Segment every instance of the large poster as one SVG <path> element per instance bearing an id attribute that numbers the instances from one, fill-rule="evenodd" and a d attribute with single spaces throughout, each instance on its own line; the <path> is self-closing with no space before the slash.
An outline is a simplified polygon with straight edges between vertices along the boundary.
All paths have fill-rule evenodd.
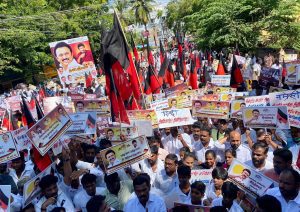
<path id="1" fill-rule="evenodd" d="M 168 103 L 169 109 L 176 109 L 187 108 L 191 108 L 192 104 L 192 96 L 190 95 L 186 96 L 188 95 L 182 95 L 184 96 L 180 96 L 169 98 L 168 99 Z"/>
<path id="2" fill-rule="evenodd" d="M 4 163 L 11 160 L 19 157 L 19 153 L 17 149 L 17 147 L 11 134 L 12 133 L 7 132 L 7 133 L 0 134 L 0 163 Z"/>
<path id="3" fill-rule="evenodd" d="M 127 114 L 130 121 L 143 120 L 147 120 L 152 122 L 153 129 L 158 127 L 158 120 L 156 114 L 154 110 L 126 110 Z"/>
<path id="4" fill-rule="evenodd" d="M 271 128 L 288 129 L 290 128 L 289 124 L 287 107 L 286 106 L 274 107 L 268 106 L 270 107 L 249 107 L 243 108 L 243 120 L 245 127 L 254 128 Z"/>
<path id="5" fill-rule="evenodd" d="M 178 110 L 176 109 L 168 110 L 164 110 L 158 111 L 156 112 L 158 120 L 159 128 L 175 127 L 177 126 L 190 125 L 194 123 L 195 121 L 192 117 L 189 109 L 185 108 L 183 109 Z"/>
<path id="6" fill-rule="evenodd" d="M 96 121 L 97 117 L 95 112 L 91 112 L 89 113 L 74 113 L 69 115 L 72 121 L 72 125 L 69 128 L 65 133 L 67 135 L 80 135 L 82 134 L 87 135 L 96 134 Z"/>
<path id="7" fill-rule="evenodd" d="M 243 119 L 242 118 L 242 111 L 243 109 L 246 105 L 244 100 L 233 100 L 231 103 L 231 118 Z"/>
<path id="8" fill-rule="evenodd" d="M 126 167 L 150 156 L 148 143 L 146 138 L 144 136 L 140 136 L 140 137 L 133 139 L 111 147 L 104 150 L 100 151 L 101 158 L 104 163 L 105 171 L 108 174 L 114 173 L 118 170 Z"/>
<path id="9" fill-rule="evenodd" d="M 97 112 L 97 114 L 105 115 L 110 116 L 111 111 L 110 110 L 110 101 L 108 100 L 84 100 L 80 101 L 74 101 L 74 104 L 76 112 Z"/>
<path id="10" fill-rule="evenodd" d="M 27 131 L 26 135 L 28 136 L 32 143 L 35 147 L 39 151 L 41 155 L 45 155 L 47 152 L 54 144 L 65 132 L 72 124 L 72 122 L 70 118 L 62 105 L 60 104 L 49 113 L 40 120 L 33 126 Z"/>
<path id="11" fill-rule="evenodd" d="M 255 107 L 270 106 L 270 102 L 269 95 L 264 95 L 262 96 L 256 96 L 246 97 L 245 100 L 246 107 Z"/>
<path id="12" fill-rule="evenodd" d="M 260 76 L 259 83 L 262 87 L 267 88 L 271 82 L 273 86 L 278 87 L 280 78 L 281 78 L 281 74 L 279 69 L 268 68 L 266 67 L 262 67 L 261 74 Z"/>
<path id="13" fill-rule="evenodd" d="M 230 103 L 229 102 L 211 101 L 205 101 L 195 100 L 193 101 L 192 110 L 192 115 L 195 117 L 207 117 L 221 119 L 227 119 L 229 115 L 230 105 Z"/>
<path id="14" fill-rule="evenodd" d="M 270 102 L 272 106 L 287 106 L 289 119 L 290 125 L 299 128 L 300 124 L 300 89 L 296 90 L 286 91 L 282 92 L 272 93 L 269 94 L 270 98 Z"/>
<path id="15" fill-rule="evenodd" d="M 56 66 L 59 78 L 63 86 L 70 85 L 74 85 L 78 83 L 85 83 L 85 74 L 92 79 L 96 77 L 97 73 L 91 49 L 88 38 L 86 36 L 55 42 L 49 44 Z"/>

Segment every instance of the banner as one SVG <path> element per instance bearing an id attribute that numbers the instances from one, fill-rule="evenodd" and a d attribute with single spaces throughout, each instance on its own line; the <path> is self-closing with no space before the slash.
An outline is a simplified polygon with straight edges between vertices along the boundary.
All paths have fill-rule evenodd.
<path id="1" fill-rule="evenodd" d="M 0 185 L 0 204 L 1 202 L 0 207 L 0 211 L 3 212 L 10 212 L 10 208 L 11 192 L 11 185 Z"/>
<path id="2" fill-rule="evenodd" d="M 229 102 L 235 99 L 235 93 L 227 93 L 225 94 L 220 94 L 220 101 L 229 101 Z"/>
<path id="3" fill-rule="evenodd" d="M 285 83 L 289 85 L 294 85 L 298 82 L 296 82 L 297 78 L 297 74 L 300 69 L 300 63 L 299 61 L 295 61 L 293 62 L 287 63 L 286 66 L 287 74 L 285 79 Z"/>
<path id="4" fill-rule="evenodd" d="M 191 176 L 190 183 L 194 183 L 196 181 L 201 181 L 207 186 L 209 184 L 212 179 L 212 170 L 214 169 L 205 169 L 193 170 L 192 168 L 191 172 Z"/>
<path id="5" fill-rule="evenodd" d="M 15 140 L 18 151 L 20 151 L 26 149 L 26 150 L 31 149 L 32 145 L 29 139 L 26 134 L 28 130 L 28 126 L 25 126 L 11 132 L 13 137 Z"/>
<path id="6" fill-rule="evenodd" d="M 31 179 L 24 184 L 23 193 L 24 206 L 26 206 L 30 203 L 36 198 L 40 196 L 42 193 L 41 188 L 40 190 L 39 184 L 40 180 L 45 176 L 51 174 L 53 175 L 54 173 L 55 162 L 46 169 L 42 172 L 40 173 L 32 179 Z"/>
<path id="7" fill-rule="evenodd" d="M 28 130 L 26 134 L 29 138 L 34 146 L 35 146 L 42 156 L 46 154 L 47 152 L 54 144 L 65 132 L 72 124 L 72 122 L 66 111 L 63 106 L 60 104 L 40 120 L 33 126 Z"/>
<path id="8" fill-rule="evenodd" d="M 157 115 L 159 128 L 175 127 L 177 126 L 190 125 L 194 123 L 195 121 L 191 116 L 190 110 L 185 108 L 186 109 L 175 110 L 177 109 L 167 110 L 157 111 L 156 113 Z"/>
<path id="9" fill-rule="evenodd" d="M 155 101 L 150 104 L 150 108 L 153 110 L 158 111 L 163 109 L 167 109 L 169 107 L 168 100 L 169 99 L 163 99 L 161 100 Z"/>
<path id="10" fill-rule="evenodd" d="M 140 137 L 133 139 L 127 141 L 117 145 L 111 147 L 104 150 L 100 151 L 101 158 L 104 163 L 105 171 L 108 175 L 115 172 L 130 165 L 142 160 L 150 156 L 149 148 L 147 140 L 144 136 L 140 136 Z"/>
<path id="11" fill-rule="evenodd" d="M 111 111 L 110 108 L 110 101 L 108 100 L 84 100 L 80 101 L 74 101 L 75 111 L 78 112 L 97 112 L 97 114 L 105 115 L 110 116 Z"/>
<path id="12" fill-rule="evenodd" d="M 90 112 L 88 113 L 74 113 L 69 115 L 72 121 L 72 124 L 65 133 L 67 135 L 80 135 L 82 134 L 87 135 L 91 135 L 96 133 L 96 121 L 97 117 L 95 112 Z"/>
<path id="13" fill-rule="evenodd" d="M 53 57 L 55 62 L 59 78 L 61 83 L 64 87 L 67 85 L 75 85 L 79 83 L 86 83 L 85 75 L 88 75 L 91 79 L 96 78 L 97 72 L 88 38 L 86 36 L 80 37 L 51 43 L 49 44 L 51 51 Z"/>
<path id="14" fill-rule="evenodd" d="M 205 101 L 195 100 L 193 101 L 192 112 L 192 116 L 195 117 L 205 117 L 221 119 L 228 119 L 230 107 L 230 103 L 229 102 L 211 101 Z"/>
<path id="15" fill-rule="evenodd" d="M 224 87 L 214 87 L 213 89 L 213 93 L 216 94 L 227 93 L 231 93 L 236 92 L 236 88 Z"/>
<path id="16" fill-rule="evenodd" d="M 278 87 L 280 79 L 281 79 L 281 74 L 279 69 L 268 68 L 266 67 L 262 67 L 261 74 L 260 73 L 259 83 L 262 87 L 267 88 L 271 85 L 277 87 Z"/>
<path id="17" fill-rule="evenodd" d="M 146 121 L 147 120 L 152 122 L 153 129 L 154 128 L 158 128 L 158 120 L 156 114 L 154 110 L 126 110 L 127 114 L 130 121 L 142 120 Z"/>
<path id="18" fill-rule="evenodd" d="M 281 92 L 273 93 L 269 94 L 270 98 L 270 102 L 272 106 L 287 106 L 289 119 L 290 125 L 299 128 L 300 124 L 300 89 L 296 90 L 294 90 Z"/>
<path id="19" fill-rule="evenodd" d="M 216 85 L 218 86 L 222 86 L 227 87 L 225 86 L 230 86 L 230 80 L 231 76 L 229 75 L 212 75 L 211 78 L 211 83 Z"/>
<path id="20" fill-rule="evenodd" d="M 168 109 L 178 109 L 187 108 L 191 108 L 192 104 L 192 97 L 190 94 L 189 96 L 185 95 L 184 96 L 180 96 L 169 98 L 168 99 Z"/>
<path id="21" fill-rule="evenodd" d="M 229 179 L 241 189 L 247 193 L 248 193 L 256 197 L 264 195 L 266 191 L 270 188 L 274 187 L 275 183 L 272 180 L 265 176 L 261 173 L 256 171 L 235 159 L 234 159 L 228 171 Z"/>
<path id="22" fill-rule="evenodd" d="M 246 105 L 244 100 L 233 100 L 231 103 L 231 118 L 243 119 L 242 118 L 242 111 L 243 109 Z"/>
<path id="23" fill-rule="evenodd" d="M 68 114 L 73 113 L 73 103 L 71 99 L 71 97 L 67 96 L 60 96 L 56 97 L 47 97 L 43 99 L 43 105 L 44 113 L 45 115 L 52 111 L 57 105 L 61 104 L 67 112 Z"/>
<path id="24" fill-rule="evenodd" d="M 287 107 L 284 106 L 280 107 L 274 107 L 270 106 L 268 107 L 244 107 L 243 110 L 243 119 L 244 125 L 245 127 L 254 128 L 273 128 L 286 129 L 290 129 L 289 124 Z"/>
<path id="25" fill-rule="evenodd" d="M 262 96 L 258 96 L 246 97 L 245 100 L 246 107 L 255 107 L 270 106 L 270 102 L 269 95 L 264 95 Z"/>
<path id="26" fill-rule="evenodd" d="M 20 157 L 19 154 L 17 147 L 12 136 L 10 132 L 8 132 L 6 133 L 0 134 L 0 164 L 3 163 L 4 163 L 13 159 Z"/>
<path id="27" fill-rule="evenodd" d="M 104 130 L 107 138 L 111 141 L 121 141 L 121 137 L 120 139 L 121 134 L 126 136 L 128 140 L 129 139 L 132 139 L 138 137 L 138 132 L 137 128 L 133 127 L 123 127 L 117 126 L 119 127 L 111 127 L 107 128 Z"/>
<path id="28" fill-rule="evenodd" d="M 197 100 L 208 101 L 220 101 L 221 95 L 219 94 L 207 94 L 205 95 L 197 96 L 196 100 L 197 98 Z"/>

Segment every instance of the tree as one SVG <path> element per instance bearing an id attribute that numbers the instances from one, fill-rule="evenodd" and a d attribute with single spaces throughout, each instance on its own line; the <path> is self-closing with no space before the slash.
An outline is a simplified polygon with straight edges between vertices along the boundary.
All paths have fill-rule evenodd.
<path id="1" fill-rule="evenodd" d="M 134 0 L 136 1 L 131 1 L 132 5 L 132 8 L 135 14 L 136 19 L 136 23 L 143 24 L 145 28 L 146 31 L 147 29 L 147 23 L 149 22 L 150 18 L 150 12 L 154 11 L 153 10 L 153 6 L 154 0 Z"/>

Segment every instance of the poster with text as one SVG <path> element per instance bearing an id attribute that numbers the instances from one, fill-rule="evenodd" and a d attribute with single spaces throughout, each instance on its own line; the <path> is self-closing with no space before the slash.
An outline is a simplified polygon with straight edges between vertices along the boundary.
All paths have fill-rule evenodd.
<path id="1" fill-rule="evenodd" d="M 229 179 L 234 183 L 241 189 L 247 193 L 248 193 L 254 196 L 262 196 L 269 188 L 274 187 L 275 183 L 270 179 L 262 174 L 256 171 L 235 159 L 234 159 L 228 171 Z"/>
<path id="2" fill-rule="evenodd" d="M 224 87 L 214 87 L 213 89 L 213 93 L 216 94 L 227 93 L 231 93 L 236 92 L 236 88 Z"/>
<path id="3" fill-rule="evenodd" d="M 11 160 L 19 157 L 19 153 L 16 145 L 14 141 L 13 137 L 10 132 L 8 132 L 6 133 L 0 134 L 0 163 L 4 163 Z"/>
<path id="4" fill-rule="evenodd" d="M 101 114 L 97 114 L 97 119 L 96 123 L 97 129 L 96 128 L 97 136 L 100 137 L 105 135 L 105 131 L 104 129 L 109 127 L 111 122 L 111 118 L 106 116 L 102 116 Z"/>
<path id="5" fill-rule="evenodd" d="M 132 139 L 138 137 L 138 131 L 136 127 L 121 127 L 121 129 L 118 125 L 118 127 L 110 127 L 105 129 L 106 138 L 111 141 L 120 141 L 121 139 L 121 134 L 126 136 L 127 139 Z"/>
<path id="6" fill-rule="evenodd" d="M 55 42 L 49 44 L 51 52 L 55 62 L 57 71 L 62 85 L 65 87 L 67 85 L 75 85 L 79 83 L 85 83 L 86 74 L 92 81 L 97 75 L 97 71 L 95 66 L 91 48 L 89 42 L 88 37 L 84 36 L 85 37 L 81 37 Z"/>
<path id="7" fill-rule="evenodd" d="M 196 181 L 202 181 L 206 186 L 211 182 L 212 178 L 212 173 L 213 169 L 203 169 L 193 170 L 192 168 L 191 172 L 191 176 L 190 183 L 194 183 Z"/>
<path id="8" fill-rule="evenodd" d="M 81 101 L 74 101 L 75 111 L 78 112 L 97 112 L 97 114 L 101 114 L 103 115 L 110 116 L 111 111 L 110 108 L 110 101 L 108 100 L 83 100 Z"/>
<path id="9" fill-rule="evenodd" d="M 150 156 L 149 148 L 147 140 L 144 136 L 141 136 L 134 139 L 131 139 L 127 141 L 117 145 L 111 147 L 104 150 L 100 151 L 101 158 L 104 163 L 105 171 L 108 175 L 115 172 L 130 165 L 142 160 Z"/>
<path id="10" fill-rule="evenodd" d="M 11 185 L 0 185 L 0 211 L 3 212 L 9 212 L 11 211 L 10 208 L 11 190 Z"/>
<path id="11" fill-rule="evenodd" d="M 246 97 L 245 100 L 246 107 L 255 107 L 270 106 L 270 102 L 269 95 L 264 95 L 262 96 L 256 96 Z"/>
<path id="12" fill-rule="evenodd" d="M 287 74 L 285 79 L 285 83 L 290 85 L 294 85 L 298 82 L 296 82 L 297 78 L 297 74 L 300 69 L 300 62 L 298 61 L 294 61 L 296 62 L 291 62 L 286 64 L 286 66 Z"/>
<path id="13" fill-rule="evenodd" d="M 190 96 L 183 95 L 185 96 L 180 96 L 176 97 L 168 98 L 168 109 L 178 109 L 187 108 L 191 108 L 192 104 L 192 96 L 188 95 Z"/>
<path id="14" fill-rule="evenodd" d="M 230 105 L 230 103 L 229 102 L 211 101 L 206 101 L 194 100 L 193 102 L 192 109 L 192 113 L 193 117 L 207 117 L 221 119 L 227 119 L 229 115 Z"/>
<path id="15" fill-rule="evenodd" d="M 34 146 L 35 146 L 42 156 L 46 154 L 47 152 L 54 144 L 65 132 L 72 124 L 72 120 L 71 119 L 64 108 L 60 103 L 58 106 L 40 120 L 33 126 L 28 130 L 26 134 L 29 138 Z"/>
<path id="16" fill-rule="evenodd" d="M 162 110 L 164 109 L 168 109 L 169 106 L 168 99 L 164 99 L 156 101 L 155 101 L 150 104 L 150 108 L 156 111 Z"/>
<path id="17" fill-rule="evenodd" d="M 246 105 L 244 100 L 233 100 L 231 103 L 231 118 L 243 119 L 242 118 L 242 113 L 243 109 Z"/>
<path id="18" fill-rule="evenodd" d="M 211 78 L 211 83 L 216 85 L 218 86 L 222 86 L 227 87 L 225 86 L 230 86 L 230 80 L 231 76 L 229 75 L 212 75 Z"/>
<path id="19" fill-rule="evenodd" d="M 165 89 L 165 92 L 167 97 L 174 96 L 178 96 L 176 95 L 180 94 L 186 90 L 188 90 L 188 86 L 184 83 L 180 83 L 182 84 L 179 84 L 170 88 Z"/>
<path id="20" fill-rule="evenodd" d="M 47 114 L 60 104 L 62 105 L 67 112 L 68 114 L 73 113 L 73 103 L 71 97 L 67 96 L 60 96 L 58 97 L 47 97 L 43 99 L 43 104 L 44 112 L 45 116 Z"/>
<path id="21" fill-rule="evenodd" d="M 194 123 L 195 121 L 192 117 L 189 109 L 185 108 L 184 109 L 177 110 L 179 109 L 165 110 L 157 111 L 156 113 L 157 115 L 159 128 L 175 127 L 177 126 L 190 125 Z"/>
<path id="22" fill-rule="evenodd" d="M 262 67 L 261 74 L 260 73 L 259 83 L 262 87 L 267 88 L 271 84 L 276 87 L 278 87 L 279 83 L 279 82 L 281 79 L 281 74 L 279 69 L 268 68 L 266 67 Z"/>
<path id="23" fill-rule="evenodd" d="M 300 123 L 300 89 L 296 90 L 292 90 L 288 91 L 273 93 L 271 93 L 269 94 L 270 98 L 270 102 L 272 106 L 287 106 L 289 121 L 291 126 L 298 127 L 299 129 Z"/>
<path id="24" fill-rule="evenodd" d="M 17 147 L 18 151 L 20 151 L 26 149 L 31 149 L 32 145 L 29 139 L 26 134 L 26 133 L 28 130 L 28 126 L 25 126 L 11 132 L 13 137 L 14 137 Z"/>
<path id="25" fill-rule="evenodd" d="M 152 123 L 153 128 L 157 128 L 158 126 L 158 122 L 156 114 L 154 110 L 126 110 L 127 114 L 130 121 L 143 120 L 150 120 Z"/>
<path id="26" fill-rule="evenodd" d="M 80 135 L 82 134 L 87 135 L 91 135 L 96 133 L 96 121 L 97 119 L 96 112 L 90 112 L 88 113 L 74 113 L 69 115 L 72 121 L 72 124 L 65 133 L 67 135 Z"/>

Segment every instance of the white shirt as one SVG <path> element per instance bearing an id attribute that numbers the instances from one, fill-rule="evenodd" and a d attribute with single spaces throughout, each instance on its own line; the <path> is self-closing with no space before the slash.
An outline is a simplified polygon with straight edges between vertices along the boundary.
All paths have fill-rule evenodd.
<path id="1" fill-rule="evenodd" d="M 82 212 L 86 212 L 86 205 L 88 201 L 93 197 L 91 195 L 90 197 L 84 189 L 83 190 L 79 192 L 74 196 L 74 200 L 73 200 L 76 210 L 82 210 Z M 105 190 L 105 188 L 101 187 L 97 187 L 96 190 L 96 195 L 98 195 L 102 194 Z"/>
<path id="2" fill-rule="evenodd" d="M 49 212 L 53 210 L 54 208 L 59 207 L 64 207 L 66 210 L 66 212 L 74 212 L 75 210 L 72 202 L 63 192 L 59 190 L 58 193 L 58 195 L 56 203 L 48 206 L 46 211 Z M 34 207 L 36 212 L 40 212 L 41 210 L 42 204 L 47 200 L 45 196 L 43 196 Z"/>
<path id="3" fill-rule="evenodd" d="M 164 169 L 159 172 L 158 172 L 154 181 L 154 182 L 153 186 L 158 189 L 165 195 L 169 194 L 175 187 L 179 185 L 179 183 L 177 173 L 176 173 L 171 177 L 167 175 L 165 169 Z"/>
<path id="4" fill-rule="evenodd" d="M 289 149 L 292 153 L 293 157 L 292 159 L 292 163 L 293 167 L 296 167 L 296 165 L 300 149 L 300 143 L 298 144 L 297 144 L 289 148 Z"/>
<path id="5" fill-rule="evenodd" d="M 164 202 L 162 198 L 154 194 L 151 193 L 150 192 L 148 201 L 145 208 L 139 201 L 137 197 L 135 197 L 129 200 L 126 204 L 123 210 L 125 212 L 147 212 L 145 211 L 154 212 L 166 212 L 166 207 Z"/>
<path id="6" fill-rule="evenodd" d="M 273 168 L 273 163 L 269 162 L 266 158 L 265 163 L 265 165 L 261 168 L 256 168 L 253 164 L 252 160 L 249 160 L 245 162 L 245 166 L 246 165 L 250 167 L 254 170 L 261 173 L 265 173 L 264 172 Z"/>
<path id="7" fill-rule="evenodd" d="M 163 140 L 162 141 L 165 150 L 166 150 L 170 153 L 172 153 L 178 155 L 179 155 L 179 151 L 183 146 L 181 142 L 178 138 L 173 138 L 173 137 L 171 134 L 168 136 Z M 180 135 L 182 135 L 183 139 L 189 147 L 190 148 L 192 147 L 191 142 L 190 136 L 188 134 L 184 133 Z"/>
<path id="8" fill-rule="evenodd" d="M 249 160 L 251 160 L 251 150 L 246 146 L 242 144 L 236 149 L 236 155 L 237 155 L 236 159 L 243 163 Z M 224 144 L 220 145 L 219 141 L 218 143 L 215 144 L 219 144 L 218 147 L 222 147 L 223 148 L 225 147 L 226 150 L 232 148 L 229 142 L 227 142 Z"/>
<path id="9" fill-rule="evenodd" d="M 224 161 L 224 152 L 219 150 L 220 149 L 215 146 L 215 143 L 211 137 L 209 143 L 207 147 L 204 147 L 201 141 L 195 141 L 193 144 L 193 151 L 195 151 L 198 161 L 204 162 L 205 160 L 205 153 L 207 150 L 211 150 L 215 151 L 215 152 L 217 156 L 217 161 L 222 162 Z"/>
<path id="10" fill-rule="evenodd" d="M 173 208 L 174 206 L 174 202 L 184 203 L 190 201 L 191 199 L 191 190 L 187 195 L 181 191 L 178 184 L 166 197 L 165 195 L 165 202 L 168 209 Z"/>
<path id="11" fill-rule="evenodd" d="M 297 197 L 293 200 L 288 201 L 290 202 L 286 202 L 286 201 L 281 194 L 279 187 L 276 187 L 268 190 L 267 190 L 266 194 L 273 196 L 281 203 L 282 211 L 285 212 L 293 212 L 300 211 L 300 193 L 299 191 Z"/>
<path id="12" fill-rule="evenodd" d="M 18 181 L 23 178 L 28 177 L 30 179 L 36 176 L 34 171 L 31 166 L 29 166 L 25 165 L 25 167 L 22 173 L 21 174 L 20 179 L 17 175 L 15 170 L 11 168 L 9 168 L 9 174 L 13 179 L 16 185 L 17 185 Z"/>
<path id="13" fill-rule="evenodd" d="M 229 211 L 230 212 L 243 212 L 243 210 L 238 204 L 235 200 L 234 200 L 232 205 Z M 223 206 L 222 203 L 223 198 L 216 198 L 218 199 L 214 199 L 212 202 L 212 207 L 219 206 Z"/>
<path id="14" fill-rule="evenodd" d="M 205 195 L 207 199 L 209 199 L 214 200 L 214 199 L 223 197 L 221 193 L 218 197 L 215 191 L 215 186 L 212 180 L 211 183 L 207 185 L 206 190 L 206 195 Z"/>

